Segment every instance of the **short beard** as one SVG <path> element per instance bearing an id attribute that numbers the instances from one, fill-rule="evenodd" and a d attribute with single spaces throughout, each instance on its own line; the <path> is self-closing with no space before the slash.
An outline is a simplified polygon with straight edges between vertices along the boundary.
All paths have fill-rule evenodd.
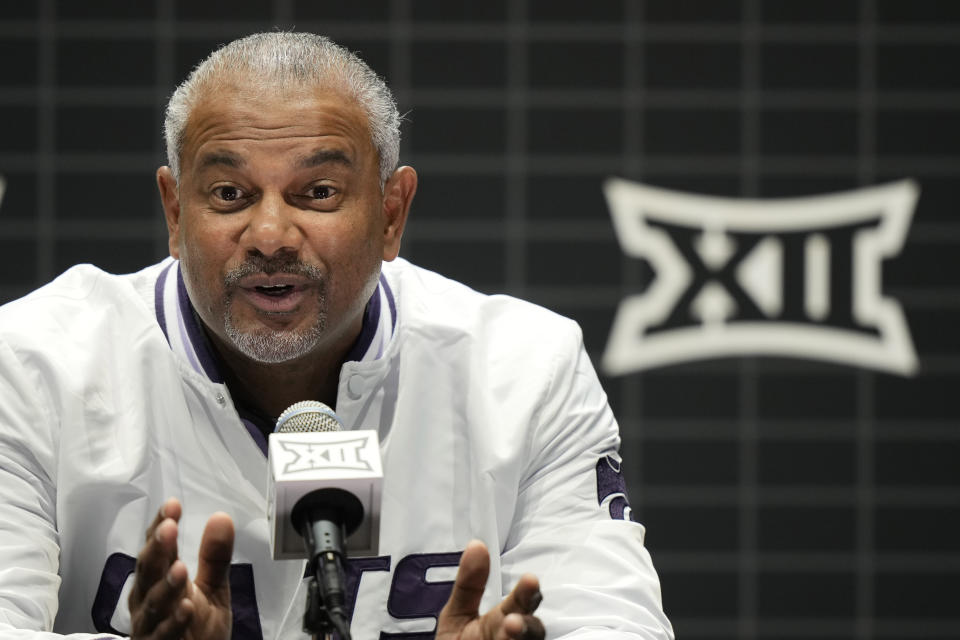
<path id="1" fill-rule="evenodd" d="M 292 361 L 307 355 L 316 348 L 323 336 L 326 326 L 325 280 L 320 269 L 302 262 L 292 256 L 282 255 L 276 258 L 257 255 L 252 257 L 226 274 L 224 280 L 225 300 L 224 325 L 226 334 L 237 349 L 248 358 L 263 364 L 274 364 Z M 232 304 L 240 279 L 259 273 L 288 273 L 307 277 L 316 284 L 318 312 L 314 324 L 302 330 L 273 330 L 263 327 L 256 330 L 245 332 L 236 327 Z"/>

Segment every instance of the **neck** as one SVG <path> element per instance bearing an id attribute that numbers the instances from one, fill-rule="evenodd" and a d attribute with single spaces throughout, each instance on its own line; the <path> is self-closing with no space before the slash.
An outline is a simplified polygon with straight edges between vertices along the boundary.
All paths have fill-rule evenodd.
<path id="1" fill-rule="evenodd" d="M 367 310 L 365 305 L 354 317 L 343 325 L 340 331 L 326 335 L 310 353 L 291 361 L 269 364 L 256 361 L 241 353 L 228 338 L 220 336 L 203 322 L 198 315 L 193 315 L 206 339 L 207 344 L 219 361 L 219 370 L 237 405 L 267 419 L 275 419 L 289 406 L 302 400 L 317 400 L 335 409 L 338 392 L 340 371 L 348 355 L 360 337 L 364 324 Z"/>
<path id="2" fill-rule="evenodd" d="M 319 354 L 308 356 L 295 361 L 273 364 L 265 364 L 253 361 L 231 349 L 217 345 L 218 352 L 225 366 L 224 379 L 236 403 L 252 408 L 274 420 L 285 409 L 296 402 L 304 400 L 317 400 L 335 408 L 339 381 L 339 374 L 346 351 L 339 355 Z"/>
<path id="3" fill-rule="evenodd" d="M 362 323 L 362 316 L 339 339 L 320 345 L 307 355 L 290 361 L 278 363 L 264 363 L 256 361 L 238 351 L 234 345 L 226 342 L 204 326 L 204 330 L 210 343 L 220 359 L 223 378 L 233 396 L 235 404 L 249 408 L 271 419 L 277 418 L 284 409 L 297 402 L 305 400 L 317 400 L 335 408 L 339 383 L 340 370 L 352 345 L 360 334 Z"/>

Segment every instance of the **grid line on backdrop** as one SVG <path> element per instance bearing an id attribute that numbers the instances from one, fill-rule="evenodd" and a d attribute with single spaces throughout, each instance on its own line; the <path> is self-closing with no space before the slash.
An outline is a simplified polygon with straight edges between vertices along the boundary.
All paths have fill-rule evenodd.
<path id="1" fill-rule="evenodd" d="M 0 72 L 0 171 L 9 183 L 0 214 L 0 300 L 20 295 L 75 262 L 93 260 L 112 270 L 130 270 L 166 253 L 166 238 L 152 174 L 163 160 L 162 103 L 192 65 L 218 42 L 277 25 L 321 32 L 360 51 L 390 81 L 406 119 L 401 157 L 422 175 L 403 254 L 486 291 L 520 294 L 580 321 L 591 357 L 602 351 L 616 305 L 656 277 L 647 264 L 621 254 L 599 186 L 606 176 L 617 175 L 679 190 L 745 197 L 804 195 L 866 186 L 912 176 L 921 184 L 920 203 L 903 253 L 884 264 L 884 291 L 903 303 L 921 359 L 920 376 L 910 379 L 815 362 L 754 358 L 689 363 L 603 381 L 623 430 L 624 475 L 663 581 L 665 606 L 682 638 L 953 638 L 960 635 L 960 616 L 949 596 L 960 584 L 960 410 L 952 399 L 960 370 L 960 270 L 957 265 L 960 158 L 960 3 L 797 0 L 632 0 L 592 3 L 499 0 L 476 4 L 421 0 L 325 4 L 326 18 L 307 0 L 236 1 L 224 19 L 209 4 L 171 0 L 79 6 L 63 0 L 41 0 L 0 9 L 0 54 L 25 62 Z"/>
<path id="2" fill-rule="evenodd" d="M 54 195 L 56 188 L 54 165 L 56 154 L 55 142 L 56 130 L 54 114 L 56 94 L 56 41 L 52 28 L 41 29 L 38 65 L 37 143 L 36 162 L 37 173 L 36 254 L 36 273 L 50 276 L 54 271 Z M 43 0 L 39 3 L 42 14 L 41 22 L 51 25 L 55 22 L 55 6 L 52 0 Z"/>
<path id="3" fill-rule="evenodd" d="M 757 369 L 755 359 L 743 357 L 739 364 L 739 415 L 738 450 L 739 468 L 738 524 L 740 529 L 738 578 L 739 614 L 738 637 L 747 640 L 757 639 L 759 585 L 757 469 L 758 434 L 757 405 Z M 740 94 L 740 195 L 750 198 L 759 198 L 760 150 L 760 119 L 758 109 L 759 79 L 759 9 L 757 0 L 744 0 L 742 5 L 743 15 L 739 62 L 741 83 Z"/>
<path id="4" fill-rule="evenodd" d="M 624 134 L 621 155 L 622 176 L 635 179 L 643 174 L 644 160 L 642 153 L 645 132 L 643 120 L 638 109 L 632 108 L 647 95 L 644 86 L 645 71 L 642 53 L 643 37 L 630 38 L 643 18 L 643 1 L 634 3 L 626 3 L 623 27 L 624 49 L 621 101 Z M 616 385 L 622 399 L 616 415 L 622 424 L 638 424 L 643 411 L 644 395 L 643 380 L 626 377 L 619 381 L 609 381 L 607 386 Z M 640 289 L 649 276 L 644 265 L 623 255 L 619 265 L 621 285 L 613 294 L 618 300 Z M 641 466 L 628 460 L 622 467 L 625 480 L 631 489 L 630 497 L 634 508 L 640 510 L 645 502 Z M 642 455 L 644 437 L 639 429 L 621 429 L 622 451 L 633 451 L 636 458 Z M 594 237 L 599 240 L 609 236 L 609 227 L 604 219 L 602 226 L 598 219 L 596 229 L 580 228 L 569 239 Z M 555 233 L 559 226 L 556 221 L 546 223 Z M 545 238 L 547 229 L 537 229 L 536 236 Z M 560 293 L 560 297 L 570 296 L 568 291 Z M 579 302 L 584 305 L 586 301 L 581 295 Z M 608 304 L 599 308 L 611 308 Z"/>
<path id="5" fill-rule="evenodd" d="M 874 477 L 873 438 L 874 428 L 873 415 L 874 395 L 873 375 L 866 371 L 859 371 L 857 378 L 857 458 L 858 462 L 856 532 L 857 557 L 856 570 L 856 639 L 867 640 L 874 637 L 874 581 L 875 577 L 874 520 L 875 498 L 873 489 Z M 858 184 L 863 185 L 874 184 L 876 175 L 873 161 L 876 151 L 876 97 L 875 20 L 873 0 L 860 0 L 861 21 L 858 42 L 859 68 L 859 126 L 858 135 L 859 151 Z"/>
<path id="6" fill-rule="evenodd" d="M 155 22 L 154 35 L 157 44 L 156 48 L 155 63 L 156 85 L 153 91 L 154 122 L 163 123 L 165 115 L 165 104 L 176 85 L 183 79 L 177 77 L 174 67 L 174 45 L 176 34 L 174 0 L 157 0 L 157 18 Z M 163 256 L 168 250 L 165 221 L 159 213 L 152 217 L 151 229 L 146 236 L 154 238 L 152 250 L 157 255 Z M 165 163 L 166 153 L 163 133 L 162 129 L 154 134 L 153 158 L 159 158 Z M 153 176 L 152 171 L 146 174 Z"/>

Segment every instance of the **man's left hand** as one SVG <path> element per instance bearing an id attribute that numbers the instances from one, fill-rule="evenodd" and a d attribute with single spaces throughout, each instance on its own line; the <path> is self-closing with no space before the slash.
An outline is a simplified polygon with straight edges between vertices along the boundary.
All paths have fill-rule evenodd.
<path id="1" fill-rule="evenodd" d="M 479 606 L 489 572 L 489 554 L 483 542 L 474 540 L 468 544 L 462 555 L 452 592 L 438 619 L 436 640 L 543 640 L 546 632 L 542 623 L 534 614 L 542 599 L 537 578 L 530 574 L 524 574 L 508 596 L 483 616 L 479 615 Z"/>

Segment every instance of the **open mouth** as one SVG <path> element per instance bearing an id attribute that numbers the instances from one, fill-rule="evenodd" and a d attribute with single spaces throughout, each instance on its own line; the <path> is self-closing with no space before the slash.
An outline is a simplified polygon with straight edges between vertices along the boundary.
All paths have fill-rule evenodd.
<path id="1" fill-rule="evenodd" d="M 308 286 L 294 282 L 290 283 L 264 284 L 241 287 L 239 291 L 252 306 L 261 312 L 269 314 L 283 314 L 296 312 L 307 299 Z"/>
<path id="2" fill-rule="evenodd" d="M 279 297 L 294 289 L 293 285 L 272 285 L 268 286 L 256 286 L 255 290 L 260 293 L 273 297 Z"/>

